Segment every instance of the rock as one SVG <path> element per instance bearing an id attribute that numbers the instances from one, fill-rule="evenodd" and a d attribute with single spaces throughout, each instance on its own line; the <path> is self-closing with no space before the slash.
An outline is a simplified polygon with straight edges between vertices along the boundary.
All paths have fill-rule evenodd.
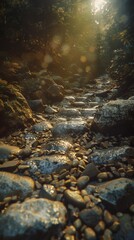
<path id="1" fill-rule="evenodd" d="M 104 221 L 99 221 L 97 225 L 94 227 L 96 228 L 94 228 L 97 233 L 100 234 L 103 232 L 104 232 L 105 228 L 105 224 Z"/>
<path id="2" fill-rule="evenodd" d="M 98 109 L 92 108 L 83 108 L 85 109 L 81 109 L 81 115 L 84 117 L 92 117 L 93 120 L 93 117 L 95 114 L 97 110 Z"/>
<path id="3" fill-rule="evenodd" d="M 56 232 L 60 231 L 60 228 L 64 226 L 66 221 L 66 209 L 62 203 L 57 201 L 51 201 L 47 199 L 38 199 L 32 198 L 34 199 L 29 199 L 21 203 L 12 204 L 4 213 L 0 215 L 0 235 L 1 239 L 5 240 L 6 239 L 28 239 L 26 240 L 34 239 L 32 240 L 42 237 L 48 240 L 49 240 L 51 235 L 55 234 Z"/>
<path id="4" fill-rule="evenodd" d="M 37 99 L 35 100 L 29 100 L 28 102 L 31 109 L 36 112 L 39 112 L 44 110 L 43 102 L 42 99 Z"/>
<path id="5" fill-rule="evenodd" d="M 71 106 L 78 107 L 85 107 L 86 105 L 86 103 L 81 101 L 77 101 L 79 102 L 73 102 L 72 101 Z"/>
<path id="6" fill-rule="evenodd" d="M 98 174 L 97 177 L 99 180 L 106 181 L 108 178 L 108 173 L 106 172 L 102 172 Z"/>
<path id="7" fill-rule="evenodd" d="M 0 163 L 3 163 L 7 161 L 10 157 L 10 156 L 19 154 L 20 150 L 21 149 L 15 146 L 11 146 L 7 144 L 0 144 Z"/>
<path id="8" fill-rule="evenodd" d="M 0 164 L 0 171 L 6 171 L 13 172 L 17 167 L 20 163 L 20 161 L 18 160 L 11 160 L 13 161 L 9 161 L 2 164 Z"/>
<path id="9" fill-rule="evenodd" d="M 88 227 L 89 228 L 86 228 L 84 232 L 85 240 L 96 240 L 97 239 L 96 234 L 93 229 Z"/>
<path id="10" fill-rule="evenodd" d="M 71 164 L 71 163 L 70 159 L 66 156 L 62 155 L 58 155 L 54 154 L 54 155 L 47 156 L 37 157 L 32 158 L 27 161 L 28 166 L 30 166 L 30 167 L 29 171 L 33 173 L 37 172 L 35 171 L 40 171 L 40 173 L 45 174 L 51 174 L 51 173 L 60 171 L 62 169 L 70 168 Z"/>
<path id="11" fill-rule="evenodd" d="M 10 84 L 3 80 L 0 80 L 0 103 L 1 101 L 0 108 L 0 116 L 1 122 L 0 129 L 3 128 L 5 128 L 5 132 L 12 129 L 19 127 L 23 127 L 30 123 L 33 123 L 34 121 L 32 116 L 32 112 L 26 100 L 18 88 Z"/>
<path id="12" fill-rule="evenodd" d="M 103 237 L 104 240 L 113 240 L 112 233 L 110 229 L 105 229 Z"/>
<path id="13" fill-rule="evenodd" d="M 72 146 L 69 142 L 61 140 L 57 141 L 53 141 L 48 143 L 44 145 L 42 145 L 42 147 L 45 151 L 46 150 L 50 152 L 47 154 L 56 153 L 64 154 L 67 153 L 72 147 Z"/>
<path id="14" fill-rule="evenodd" d="M 76 120 L 69 121 L 58 123 L 56 124 L 52 130 L 52 133 L 54 137 L 60 137 L 71 134 L 71 133 L 74 134 L 81 134 L 85 132 L 87 128 L 86 126 L 86 122 L 82 120 L 78 120 L 74 119 Z"/>
<path id="15" fill-rule="evenodd" d="M 65 116 L 71 118 L 79 117 L 81 114 L 79 110 L 74 108 L 62 108 L 59 112 L 60 116 Z"/>
<path id="16" fill-rule="evenodd" d="M 91 160 L 97 164 L 106 164 L 110 163 L 109 164 L 117 162 L 123 158 L 125 158 L 134 157 L 134 148 L 127 146 L 123 146 L 121 147 L 115 147 L 108 149 L 96 151 L 92 154 L 91 155 Z"/>
<path id="17" fill-rule="evenodd" d="M 89 176 L 81 176 L 77 181 L 78 188 L 81 189 L 85 188 L 88 183 L 90 179 Z"/>
<path id="18" fill-rule="evenodd" d="M 118 179 L 112 180 L 97 187 L 96 188 L 97 191 L 101 200 L 102 200 L 104 204 L 109 210 L 116 211 L 124 211 L 128 208 L 130 207 L 134 200 L 134 181 L 126 178 L 120 178 Z"/>
<path id="19" fill-rule="evenodd" d="M 98 168 L 96 167 L 94 163 L 89 163 L 91 164 L 87 164 L 84 171 L 82 172 L 82 176 L 90 176 L 88 177 L 93 178 L 97 176 L 99 172 Z"/>
<path id="20" fill-rule="evenodd" d="M 32 152 L 31 148 L 27 147 L 27 148 L 22 149 L 19 154 L 19 156 L 23 159 L 24 159 L 30 156 Z"/>
<path id="21" fill-rule="evenodd" d="M 40 132 L 47 131 L 52 128 L 52 126 L 49 122 L 45 120 L 46 121 L 43 121 L 32 126 L 32 130 L 35 132 Z"/>
<path id="22" fill-rule="evenodd" d="M 46 105 L 44 111 L 46 112 L 44 113 L 50 114 L 54 114 L 58 112 L 59 111 L 54 108 L 50 106 Z"/>
<path id="23" fill-rule="evenodd" d="M 19 198 L 23 199 L 30 195 L 34 189 L 34 182 L 31 178 L 27 177 L 25 177 L 10 173 L 6 172 L 0 172 L 0 200 L 3 200 L 5 197 L 17 195 Z"/>
<path id="24" fill-rule="evenodd" d="M 40 197 L 42 198 L 46 198 L 50 200 L 55 200 L 56 198 L 56 190 L 54 186 L 49 184 L 44 184 L 43 187 L 40 192 Z"/>
<path id="25" fill-rule="evenodd" d="M 127 214 L 124 214 L 120 219 L 120 228 L 117 233 L 114 234 L 113 237 L 114 240 L 133 240 L 134 238 L 134 227 L 132 225 L 131 216 Z"/>
<path id="26" fill-rule="evenodd" d="M 91 129 L 96 132 L 99 132 L 105 135 L 113 135 L 117 134 L 130 135 L 134 135 L 134 123 L 133 125 L 134 119 L 134 100 L 122 100 L 118 99 L 120 100 L 111 101 L 103 105 L 103 107 L 99 109 L 96 115 L 92 125 Z"/>
<path id="27" fill-rule="evenodd" d="M 69 203 L 75 206 L 76 207 L 80 208 L 84 208 L 85 206 L 85 202 L 84 200 L 80 194 L 80 192 L 78 191 L 73 191 L 68 189 L 64 192 L 64 196 L 65 198 L 67 203 L 69 204 Z"/>
<path id="28" fill-rule="evenodd" d="M 105 210 L 104 211 L 104 220 L 107 226 L 108 225 L 112 225 L 113 221 L 114 221 L 113 217 L 109 211 Z"/>
<path id="29" fill-rule="evenodd" d="M 80 218 L 87 226 L 91 227 L 95 227 L 101 219 L 102 217 L 102 211 L 100 207 L 94 206 L 96 207 L 94 207 L 90 209 L 85 209 L 80 212 Z"/>
<path id="30" fill-rule="evenodd" d="M 55 102 L 62 101 L 62 100 L 64 97 L 64 87 L 61 85 L 59 85 L 53 82 L 53 84 L 48 87 L 45 92 L 48 99 L 53 102 L 53 101 Z"/>

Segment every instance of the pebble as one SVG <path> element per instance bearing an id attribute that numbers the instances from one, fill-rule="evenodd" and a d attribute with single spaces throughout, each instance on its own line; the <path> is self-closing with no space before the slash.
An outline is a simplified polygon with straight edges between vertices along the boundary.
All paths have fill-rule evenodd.
<path id="1" fill-rule="evenodd" d="M 86 228 L 84 232 L 85 240 L 96 240 L 97 239 L 96 234 L 93 229 L 88 227 L 89 228 Z"/>
<path id="2" fill-rule="evenodd" d="M 68 226 L 67 226 L 64 231 L 65 234 L 74 235 L 76 232 L 76 230 L 74 226 L 72 225 Z"/>
<path id="3" fill-rule="evenodd" d="M 113 238 L 112 239 L 112 234 L 111 230 L 107 229 L 106 229 L 103 236 L 103 240 L 112 240 Z"/>
<path id="4" fill-rule="evenodd" d="M 108 175 L 107 172 L 102 172 L 98 174 L 97 177 L 99 179 L 103 181 L 106 181 L 108 179 Z"/>
<path id="5" fill-rule="evenodd" d="M 90 179 L 89 176 L 80 176 L 82 177 L 78 178 L 77 183 L 79 189 L 81 189 L 85 188 L 88 183 Z"/>
<path id="6" fill-rule="evenodd" d="M 103 232 L 104 232 L 105 228 L 105 222 L 103 221 L 99 221 L 97 225 L 94 227 L 96 228 L 94 228 L 97 233 L 100 234 Z"/>
<path id="7" fill-rule="evenodd" d="M 73 235 L 65 234 L 63 239 L 66 240 L 75 240 L 75 236 Z"/>
<path id="8" fill-rule="evenodd" d="M 91 163 L 87 165 L 85 169 L 82 173 L 82 176 L 90 176 L 88 177 L 93 178 L 97 176 L 99 172 L 98 168 L 96 167 L 94 163 Z"/>
<path id="9" fill-rule="evenodd" d="M 73 223 L 76 229 L 80 229 L 82 226 L 82 222 L 79 218 L 75 220 L 74 223 Z"/>
<path id="10" fill-rule="evenodd" d="M 113 222 L 113 218 L 110 212 L 106 210 L 104 210 L 104 220 L 107 225 L 111 225 Z"/>
<path id="11" fill-rule="evenodd" d="M 117 221 L 115 221 L 110 228 L 111 231 L 113 232 L 117 232 L 118 231 L 120 227 L 120 223 Z"/>
<path id="12" fill-rule="evenodd" d="M 102 211 L 100 207 L 94 206 L 96 207 L 94 207 L 90 209 L 85 209 L 80 212 L 80 218 L 87 226 L 91 227 L 95 227 L 101 219 L 102 217 Z"/>
<path id="13" fill-rule="evenodd" d="M 81 195 L 80 196 L 80 192 L 78 191 L 72 191 L 68 189 L 69 190 L 67 190 L 64 192 L 64 196 L 67 202 L 68 203 L 69 203 L 79 208 L 84 208 L 85 206 L 85 202 Z"/>

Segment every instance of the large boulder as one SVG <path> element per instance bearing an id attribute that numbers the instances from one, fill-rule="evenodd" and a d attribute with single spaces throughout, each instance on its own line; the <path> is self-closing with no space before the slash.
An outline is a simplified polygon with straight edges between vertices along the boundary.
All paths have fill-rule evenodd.
<path id="1" fill-rule="evenodd" d="M 87 129 L 87 125 L 85 121 L 80 119 L 76 119 L 76 118 L 73 120 L 62 122 L 55 124 L 55 125 L 52 130 L 52 133 L 54 137 L 62 137 L 67 136 L 71 134 L 83 134 Z"/>
<path id="2" fill-rule="evenodd" d="M 123 158 L 127 158 L 131 157 L 130 158 L 134 157 L 134 148 L 132 147 L 126 146 L 123 146 L 119 147 L 114 147 L 107 149 L 99 150 L 95 151 L 92 155 L 91 153 L 91 160 L 95 163 L 99 165 L 115 163 L 119 163 L 117 162 L 119 161 Z"/>
<path id="3" fill-rule="evenodd" d="M 38 171 L 42 174 L 52 174 L 53 172 L 57 172 L 63 169 L 70 168 L 71 164 L 71 162 L 69 158 L 67 156 L 58 154 L 52 154 L 54 155 L 38 157 L 34 157 L 28 160 L 27 163 L 30 168 L 29 169 L 30 172 L 35 173 L 37 171 Z"/>
<path id="4" fill-rule="evenodd" d="M 0 239 L 6 240 L 9 239 L 17 239 L 21 240 L 24 239 L 29 240 L 34 239 L 32 240 L 39 239 L 50 239 L 51 235 L 56 234 L 60 229 L 60 228 L 64 226 L 66 221 L 66 209 L 62 203 L 57 201 L 53 201 L 46 199 L 37 199 L 33 198 L 27 200 L 22 203 L 17 203 L 10 206 L 4 213 L 0 215 Z"/>
<path id="5" fill-rule="evenodd" d="M 134 181 L 126 178 L 120 178 L 118 179 L 112 180 L 108 182 L 96 187 L 97 193 L 98 193 L 100 198 L 106 207 L 110 209 L 110 211 L 124 211 L 128 209 L 134 201 Z"/>
<path id="6" fill-rule="evenodd" d="M 102 108 L 99 109 L 95 116 L 91 129 L 96 132 L 99 132 L 105 135 L 113 135 L 118 134 L 129 135 L 133 135 L 134 133 L 134 123 L 133 125 L 134 119 L 134 100 L 122 100 L 118 99 L 120 100 L 111 101 L 103 105 Z"/>
<path id="7" fill-rule="evenodd" d="M 29 123 L 33 123 L 32 112 L 26 100 L 17 87 L 13 85 L 7 83 L 7 81 L 1 80 L 0 81 L 0 117 L 1 121 L 0 128 L 0 132 L 14 128 L 19 127 L 23 127 L 27 125 Z"/>
<path id="8" fill-rule="evenodd" d="M 34 188 L 34 182 L 30 177 L 22 176 L 21 176 L 14 174 L 6 172 L 0 172 L 0 201 L 4 199 L 6 197 L 17 195 L 19 198 L 23 199 L 30 195 L 33 192 Z"/>

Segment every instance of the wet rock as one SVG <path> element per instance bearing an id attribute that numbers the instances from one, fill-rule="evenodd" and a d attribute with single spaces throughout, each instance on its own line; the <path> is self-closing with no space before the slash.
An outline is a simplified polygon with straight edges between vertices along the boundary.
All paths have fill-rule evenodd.
<path id="1" fill-rule="evenodd" d="M 34 182 L 31 178 L 27 177 L 25 177 L 10 173 L 6 172 L 0 172 L 0 200 L 3 200 L 5 197 L 12 196 L 16 195 L 22 199 L 23 199 L 31 194 L 34 188 Z"/>
<path id="2" fill-rule="evenodd" d="M 5 131 L 10 130 L 15 127 L 23 127 L 30 123 L 35 122 L 33 121 L 32 112 L 26 100 L 18 88 L 10 84 L 3 80 L 0 80 L 0 103 L 1 101 L 0 108 L 0 116 L 1 122 L 0 129 L 5 128 Z"/>
<path id="3" fill-rule="evenodd" d="M 50 200 L 55 200 L 56 198 L 56 190 L 54 186 L 49 184 L 44 184 L 43 187 L 40 192 L 40 197 L 42 198 L 46 198 Z"/>
<path id="4" fill-rule="evenodd" d="M 84 200 L 80 194 L 80 192 L 78 191 L 73 191 L 68 189 L 64 192 L 64 196 L 65 198 L 67 203 L 69 204 L 69 203 L 75 206 L 76 207 L 80 208 L 84 208 L 85 206 L 85 202 Z"/>
<path id="5" fill-rule="evenodd" d="M 51 174 L 51 173 L 60 171 L 60 170 L 65 168 L 65 169 L 70 167 L 71 166 L 71 162 L 67 156 L 62 155 L 58 155 L 54 154 L 54 155 L 38 157 L 35 157 L 27 161 L 28 166 L 30 166 L 30 167 L 29 171 L 33 173 L 37 172 L 35 171 L 40 171 L 40 173 L 45 174 Z"/>
<path id="6" fill-rule="evenodd" d="M 10 157 L 10 156 L 19 154 L 20 150 L 19 148 L 15 146 L 11 146 L 7 144 L 0 144 L 0 163 L 3 163 L 7 161 Z"/>
<path id="7" fill-rule="evenodd" d="M 116 101 L 111 101 L 103 105 L 103 106 L 96 114 L 94 121 L 92 125 L 92 130 L 95 131 L 100 132 L 106 135 L 122 134 L 125 135 L 134 135 L 134 123 L 133 125 L 134 119 L 134 100 L 114 100 Z"/>
<path id="8" fill-rule="evenodd" d="M 19 203 L 13 204 L 0 216 L 0 235 L 1 239 L 5 240 L 6 239 L 26 239 L 28 240 L 33 239 L 33 240 L 41 237 L 45 237 L 46 240 L 50 239 L 50 236 L 59 231 L 61 227 L 65 225 L 66 219 L 66 209 L 62 203 L 57 201 L 51 201 L 47 199 L 37 199 L 33 198 L 25 201 L 23 203 Z"/>
<path id="9" fill-rule="evenodd" d="M 65 108 L 61 109 L 59 113 L 61 116 L 65 116 L 71 118 L 79 117 L 81 115 L 79 110 L 74 108 Z"/>
<path id="10" fill-rule="evenodd" d="M 111 210 L 115 211 L 124 211 L 133 203 L 134 199 L 134 183 L 132 180 L 125 178 L 121 178 L 113 180 L 112 180 L 97 187 L 96 189 L 98 193 L 100 198 L 103 202 L 105 206 Z"/>
<path id="11" fill-rule="evenodd" d="M 57 141 L 50 142 L 44 145 L 42 145 L 42 148 L 50 152 L 48 154 L 54 153 L 58 153 L 62 154 L 60 153 L 64 154 L 68 152 L 72 147 L 72 146 L 69 142 L 61 140 Z"/>
<path id="12" fill-rule="evenodd" d="M 89 163 L 91 164 L 87 164 L 84 171 L 82 172 L 82 176 L 90 176 L 88 177 L 93 178 L 97 176 L 99 172 L 98 168 L 96 167 L 94 163 Z"/>
<path id="13" fill-rule="evenodd" d="M 47 131 L 52 128 L 52 126 L 49 122 L 45 120 L 46 121 L 43 121 L 34 125 L 33 124 L 32 130 L 35 132 L 40 132 Z"/>
<path id="14" fill-rule="evenodd" d="M 103 164 L 110 163 L 108 164 L 116 162 L 121 159 L 124 158 L 134 157 L 134 148 L 128 146 L 124 146 L 122 147 L 114 147 L 110 149 L 102 150 L 97 151 L 92 154 L 91 156 L 91 160 L 97 164 Z"/>
<path id="15" fill-rule="evenodd" d="M 81 134 L 85 132 L 87 128 L 86 126 L 86 122 L 82 120 L 76 120 L 75 118 L 75 120 L 63 122 L 56 124 L 52 130 L 53 136 L 56 137 L 60 137 L 71 134 L 71 133 L 76 134 Z"/>
<path id="16" fill-rule="evenodd" d="M 96 206 L 90 209 L 85 209 L 80 212 L 80 218 L 87 226 L 91 227 L 95 227 L 101 219 L 102 217 L 102 212 L 101 208 L 100 208 Z"/>
<path id="17" fill-rule="evenodd" d="M 120 219 L 120 227 L 117 233 L 113 235 L 113 239 L 116 240 L 133 240 L 134 238 L 134 228 L 132 224 L 132 220 L 130 215 L 126 214 L 124 214 Z"/>

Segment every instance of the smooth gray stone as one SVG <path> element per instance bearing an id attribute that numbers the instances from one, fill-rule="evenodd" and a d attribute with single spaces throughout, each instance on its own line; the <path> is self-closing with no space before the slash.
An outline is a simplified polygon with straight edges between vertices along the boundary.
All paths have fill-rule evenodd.
<path id="1" fill-rule="evenodd" d="M 43 198 L 37 199 L 33 198 L 27 200 L 22 203 L 19 203 L 13 204 L 4 212 L 5 213 L 0 215 L 0 239 L 4 240 L 11 239 L 24 239 L 28 240 L 41 239 L 40 237 L 44 237 L 42 238 L 45 239 L 49 240 L 51 235 L 59 231 L 61 227 L 65 226 L 66 220 L 66 212 L 67 212 L 65 207 L 61 202 L 55 201 L 51 201 L 47 199 L 41 199 Z"/>
<path id="2" fill-rule="evenodd" d="M 82 120 L 78 120 L 74 119 L 75 120 L 63 122 L 56 124 L 52 130 L 52 133 L 54 137 L 61 137 L 66 135 L 75 134 L 80 134 L 84 133 L 87 129 L 86 122 Z"/>
<path id="3" fill-rule="evenodd" d="M 49 122 L 45 120 L 46 121 L 43 121 L 34 125 L 33 124 L 32 130 L 35 132 L 41 132 L 50 130 L 52 127 L 52 126 Z"/>
<path id="4" fill-rule="evenodd" d="M 31 194 L 34 189 L 34 182 L 30 177 L 22 176 L 17 175 L 12 173 L 6 172 L 0 172 L 0 200 L 2 200 L 6 197 L 17 195 L 19 198 L 23 199 Z"/>

